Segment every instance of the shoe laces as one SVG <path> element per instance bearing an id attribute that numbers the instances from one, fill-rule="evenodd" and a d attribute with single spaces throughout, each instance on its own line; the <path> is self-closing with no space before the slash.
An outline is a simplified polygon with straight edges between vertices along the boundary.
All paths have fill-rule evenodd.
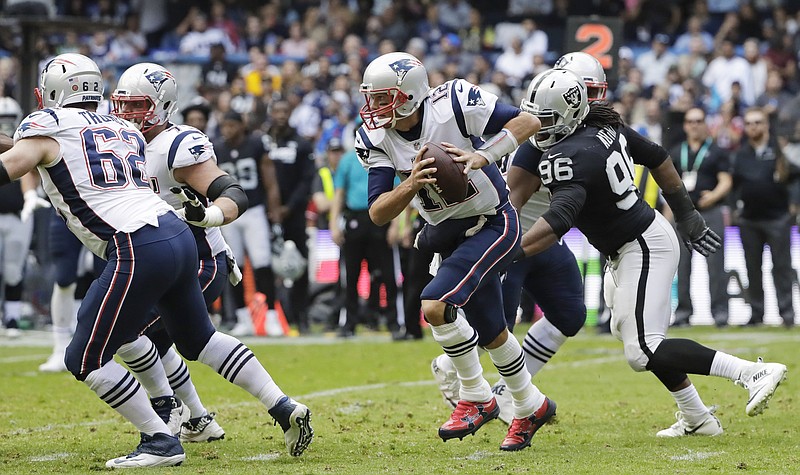
<path id="1" fill-rule="evenodd" d="M 734 383 L 734 384 L 746 389 L 750 389 L 748 382 L 753 373 L 750 367 L 746 370 L 742 371 L 739 377 Z M 763 358 L 759 356 L 754 364 L 763 364 Z M 747 374 L 747 377 L 744 375 Z"/>
<path id="2" fill-rule="evenodd" d="M 704 419 L 699 423 L 695 426 L 690 426 L 684 417 L 682 411 L 675 411 L 675 417 L 677 421 L 672 427 L 679 427 L 684 426 L 687 428 L 692 429 L 702 424 L 706 420 Z M 709 415 L 713 417 L 718 409 L 718 405 L 711 405 L 713 406 L 707 407 Z"/>

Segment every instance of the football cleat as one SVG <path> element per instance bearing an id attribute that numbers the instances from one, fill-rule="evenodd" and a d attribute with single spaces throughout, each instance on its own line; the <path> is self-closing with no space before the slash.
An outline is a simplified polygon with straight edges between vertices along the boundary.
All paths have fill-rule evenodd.
<path id="1" fill-rule="evenodd" d="M 500 408 L 500 413 L 497 419 L 499 419 L 508 425 L 513 421 L 513 399 L 510 392 L 507 387 L 505 382 L 502 378 L 492 386 L 491 390 Z"/>
<path id="2" fill-rule="evenodd" d="M 761 414 L 767 406 L 769 401 L 780 383 L 786 379 L 787 369 L 786 365 L 775 363 L 764 363 L 761 357 L 739 376 L 741 378 L 734 383 L 748 389 L 750 395 L 746 407 L 746 414 L 749 416 L 755 416 Z"/>
<path id="3" fill-rule="evenodd" d="M 190 416 L 189 412 L 182 403 L 179 398 L 173 395 L 154 398 L 150 399 L 152 407 L 162 420 L 166 423 L 170 430 L 172 435 L 178 436 L 181 432 L 181 428 L 184 422 L 188 421 Z"/>
<path id="4" fill-rule="evenodd" d="M 38 370 L 41 372 L 50 372 L 55 373 L 68 371 L 64 362 L 65 356 L 64 352 L 54 352 L 47 360 L 47 361 L 38 366 Z"/>
<path id="5" fill-rule="evenodd" d="M 514 451 L 521 450 L 529 446 L 535 433 L 556 414 L 556 403 L 545 396 L 545 402 L 532 415 L 525 418 L 514 418 L 511 422 L 506 436 L 500 447 L 501 450 L 508 451 Z"/>
<path id="6" fill-rule="evenodd" d="M 311 412 L 306 406 L 293 400 L 285 395 L 273 408 L 269 409 L 269 413 L 281 427 L 283 429 L 286 446 L 289 452 L 293 456 L 300 456 L 307 448 L 312 441 L 314 435 L 314 431 L 310 424 Z"/>
<path id="7" fill-rule="evenodd" d="M 456 370 L 449 357 L 445 354 L 441 354 L 432 360 L 431 367 L 432 372 L 438 384 L 439 388 L 444 400 L 451 408 L 455 408 L 459 400 L 460 382 Z"/>
<path id="8" fill-rule="evenodd" d="M 701 421 L 695 425 L 691 425 L 685 420 L 681 411 L 676 412 L 675 416 L 678 421 L 668 428 L 657 432 L 656 436 L 665 438 L 668 437 L 677 437 L 697 435 L 710 436 L 716 436 L 723 433 L 723 429 L 719 420 L 715 415 L 717 409 L 716 405 L 709 408 L 708 415 Z"/>
<path id="9" fill-rule="evenodd" d="M 448 421 L 441 426 L 438 431 L 439 437 L 446 441 L 454 438 L 463 439 L 463 437 L 476 433 L 484 424 L 496 418 L 500 414 L 500 409 L 494 397 L 488 401 L 484 402 L 472 402 L 461 400 L 458 402 Z"/>
<path id="10" fill-rule="evenodd" d="M 142 433 L 140 443 L 132 453 L 126 456 L 113 459 L 106 462 L 106 467 L 111 468 L 134 468 L 155 467 L 176 466 L 181 464 L 185 459 L 185 453 L 177 437 L 162 433 L 157 433 L 151 436 Z"/>
<path id="11" fill-rule="evenodd" d="M 201 417 L 195 418 L 191 418 L 182 424 L 180 432 L 180 442 L 210 442 L 223 439 L 225 435 L 224 431 L 221 427 L 215 420 L 216 413 L 212 412 Z"/>

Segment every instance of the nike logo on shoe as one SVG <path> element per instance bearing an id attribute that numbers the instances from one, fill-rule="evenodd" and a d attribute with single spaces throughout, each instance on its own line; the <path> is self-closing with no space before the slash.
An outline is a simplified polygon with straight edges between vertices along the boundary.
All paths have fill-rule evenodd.
<path id="1" fill-rule="evenodd" d="M 768 374 L 768 371 L 765 369 L 757 373 L 752 376 L 752 382 L 757 382 L 759 379 Z"/>

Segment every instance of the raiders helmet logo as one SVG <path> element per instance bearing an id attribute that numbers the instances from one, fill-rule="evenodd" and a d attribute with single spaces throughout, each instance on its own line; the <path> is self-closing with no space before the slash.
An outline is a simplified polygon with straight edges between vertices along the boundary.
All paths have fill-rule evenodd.
<path id="1" fill-rule="evenodd" d="M 394 62 L 389 65 L 392 70 L 394 71 L 398 78 L 398 86 L 402 83 L 406 75 L 409 71 L 415 67 L 422 66 L 421 62 L 417 60 L 409 58 L 405 58 Z"/>
<path id="2" fill-rule="evenodd" d="M 561 95 L 566 103 L 571 107 L 578 107 L 581 102 L 581 92 L 579 86 L 574 86 Z"/>

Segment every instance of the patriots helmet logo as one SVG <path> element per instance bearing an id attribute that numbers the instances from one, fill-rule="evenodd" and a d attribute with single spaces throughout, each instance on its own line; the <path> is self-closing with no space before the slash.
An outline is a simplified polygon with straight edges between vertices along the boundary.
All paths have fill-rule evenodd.
<path id="1" fill-rule="evenodd" d="M 581 92 L 579 86 L 574 86 L 561 95 L 566 103 L 571 107 L 576 107 L 580 106 L 581 102 Z"/>
<path id="2" fill-rule="evenodd" d="M 370 150 L 358 147 L 355 148 L 358 158 L 365 164 L 369 163 Z"/>
<path id="3" fill-rule="evenodd" d="M 422 66 L 422 63 L 418 60 L 410 58 L 404 58 L 389 64 L 390 68 L 394 71 L 398 78 L 398 86 L 402 83 L 406 75 L 409 71 L 415 67 Z"/>
<path id="4" fill-rule="evenodd" d="M 162 86 L 169 80 L 174 80 L 171 74 L 167 71 L 162 70 L 158 70 L 149 73 L 144 76 L 153 86 L 156 91 L 160 92 Z"/>

